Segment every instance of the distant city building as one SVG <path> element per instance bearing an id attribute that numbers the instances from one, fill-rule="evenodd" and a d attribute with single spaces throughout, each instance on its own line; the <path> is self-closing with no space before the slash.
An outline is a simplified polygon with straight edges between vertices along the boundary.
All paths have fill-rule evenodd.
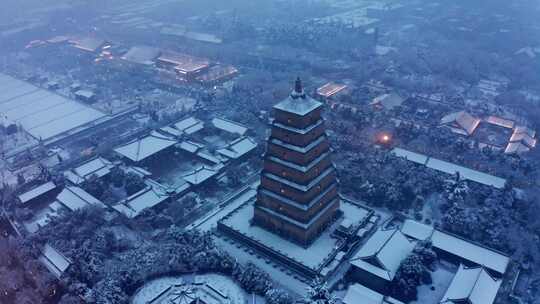
<path id="1" fill-rule="evenodd" d="M 253 222 L 257 225 L 290 239 L 307 247 L 317 237 L 334 218 L 339 207 L 337 188 L 336 172 L 330 158 L 330 148 L 321 114 L 323 104 L 311 98 L 304 93 L 300 79 L 297 79 L 294 90 L 287 99 L 274 106 L 275 115 L 269 140 L 255 208 Z"/>

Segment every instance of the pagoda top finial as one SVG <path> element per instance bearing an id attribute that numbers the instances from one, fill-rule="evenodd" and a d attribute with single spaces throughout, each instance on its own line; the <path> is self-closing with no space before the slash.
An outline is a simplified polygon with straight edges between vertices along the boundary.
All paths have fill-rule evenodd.
<path id="1" fill-rule="evenodd" d="M 302 87 L 302 83 L 300 77 L 297 77 L 296 81 L 295 82 L 295 92 L 300 93 L 302 93 L 303 89 Z"/>
<path id="2" fill-rule="evenodd" d="M 301 98 L 305 98 L 306 95 L 305 95 L 300 77 L 297 77 L 297 78 L 295 82 L 295 86 L 294 90 L 291 95 L 292 98 L 294 99 Z"/>

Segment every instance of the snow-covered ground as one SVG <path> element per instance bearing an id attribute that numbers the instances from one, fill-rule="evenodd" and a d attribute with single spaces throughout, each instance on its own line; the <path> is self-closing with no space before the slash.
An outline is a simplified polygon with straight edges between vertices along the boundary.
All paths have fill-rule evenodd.
<path id="1" fill-rule="evenodd" d="M 239 192 L 235 193 L 228 199 L 221 203 L 214 209 L 205 216 L 187 227 L 187 229 L 192 229 L 196 228 L 202 231 L 209 231 L 217 227 L 217 222 L 239 206 L 252 199 L 256 196 L 256 189 L 259 183 L 258 179 L 257 181 L 240 190 Z M 225 205 L 224 208 L 220 206 Z"/>
<path id="2" fill-rule="evenodd" d="M 272 279 L 275 282 L 283 288 L 299 295 L 304 295 L 308 287 L 307 283 L 302 281 L 298 276 L 290 271 L 253 251 L 236 241 L 216 236 L 215 239 L 216 244 L 238 260 L 241 264 L 252 263 L 269 274 Z"/>
<path id="3" fill-rule="evenodd" d="M 444 295 L 450 284 L 457 270 L 454 266 L 447 263 L 442 263 L 437 265 L 437 269 L 431 273 L 433 281 L 432 285 L 422 285 L 417 288 L 418 296 L 418 300 L 410 303 L 412 304 L 435 304 L 439 303 Z M 432 286 L 434 289 L 432 290 Z"/>
<path id="4" fill-rule="evenodd" d="M 205 283 L 212 287 L 211 288 L 228 297 L 229 304 L 240 304 L 251 303 L 252 295 L 247 294 L 243 289 L 230 278 L 219 274 L 204 274 L 202 275 L 197 275 L 169 276 L 156 279 L 147 283 L 137 291 L 132 300 L 132 304 L 146 304 L 172 285 L 199 283 Z M 265 302 L 263 298 L 257 297 L 257 304 L 264 304 Z"/>
<path id="5" fill-rule="evenodd" d="M 132 300 L 132 304 L 145 304 L 154 298 L 160 293 L 171 285 L 180 284 L 184 282 L 183 276 L 175 276 L 173 277 L 163 277 L 149 282 L 145 284 L 142 288 L 137 291 Z"/>

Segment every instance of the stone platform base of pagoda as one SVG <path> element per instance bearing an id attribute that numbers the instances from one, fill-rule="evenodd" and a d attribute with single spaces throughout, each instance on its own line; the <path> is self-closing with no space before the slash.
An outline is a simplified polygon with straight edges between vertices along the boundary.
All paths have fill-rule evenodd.
<path id="1" fill-rule="evenodd" d="M 356 227 L 356 232 L 360 226 L 371 214 L 371 210 L 347 201 L 342 200 L 340 204 L 341 216 L 328 228 L 308 247 L 304 247 L 251 223 L 254 210 L 254 201 L 247 202 L 236 209 L 218 222 L 218 232 L 237 240 L 275 262 L 281 264 L 290 270 L 295 272 L 305 278 L 312 279 L 318 276 L 325 277 L 336 269 L 346 257 L 346 253 L 341 250 L 346 247 L 347 240 L 339 233 L 335 232 L 345 224 Z M 355 231 L 350 231 L 355 235 Z"/>

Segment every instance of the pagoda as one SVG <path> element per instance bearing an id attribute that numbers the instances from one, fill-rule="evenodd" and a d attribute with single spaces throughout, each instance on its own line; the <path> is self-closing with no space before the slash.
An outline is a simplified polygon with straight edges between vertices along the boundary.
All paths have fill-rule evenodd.
<path id="1" fill-rule="evenodd" d="M 274 116 L 271 126 L 271 134 L 268 140 L 261 180 L 257 195 L 252 223 L 305 247 L 309 246 L 324 230 L 335 217 L 339 206 L 339 202 L 336 172 L 331 160 L 331 150 L 325 130 L 324 120 L 321 115 L 323 104 L 306 95 L 303 89 L 301 81 L 298 77 L 293 91 L 286 99 L 274 106 Z"/>

